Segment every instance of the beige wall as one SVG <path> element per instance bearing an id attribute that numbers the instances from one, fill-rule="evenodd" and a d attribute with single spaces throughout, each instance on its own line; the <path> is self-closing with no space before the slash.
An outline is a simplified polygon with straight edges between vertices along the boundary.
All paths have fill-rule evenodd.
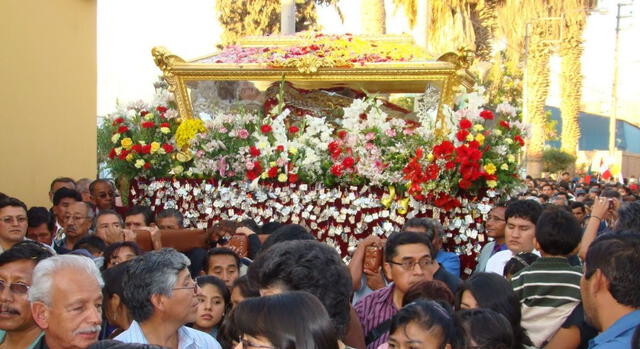
<path id="1" fill-rule="evenodd" d="M 47 195 L 50 181 L 57 176 L 84 177 L 96 177 L 96 0 L 0 0 L 0 169 L 0 191 L 23 200 L 28 206 L 35 205 L 49 206 Z"/>

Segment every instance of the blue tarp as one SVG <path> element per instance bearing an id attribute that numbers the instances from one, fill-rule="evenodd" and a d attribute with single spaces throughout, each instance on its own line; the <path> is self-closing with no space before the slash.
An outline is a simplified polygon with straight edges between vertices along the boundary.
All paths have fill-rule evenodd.
<path id="1" fill-rule="evenodd" d="M 583 151 L 600 150 L 608 150 L 609 134 L 609 117 L 590 113 L 581 112 L 579 118 L 581 134 L 579 142 L 579 150 Z M 640 154 L 640 128 L 637 127 L 625 121 L 616 120 L 616 147 L 620 150 L 632 153 L 636 153 Z M 551 119 L 557 121 L 557 135 L 561 136 L 562 121 L 560 115 L 560 110 L 556 107 L 546 106 L 545 110 L 551 112 Z M 560 140 L 556 141 L 548 141 L 547 144 L 556 148 L 560 148 Z"/>

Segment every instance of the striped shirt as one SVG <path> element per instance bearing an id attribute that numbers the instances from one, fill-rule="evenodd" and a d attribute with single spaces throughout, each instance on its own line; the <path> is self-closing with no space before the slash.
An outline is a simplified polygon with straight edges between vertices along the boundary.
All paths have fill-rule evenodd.
<path id="1" fill-rule="evenodd" d="M 393 296 L 394 284 L 375 291 L 364 298 L 359 302 L 354 307 L 362 326 L 365 337 L 371 330 L 375 329 L 378 325 L 387 320 L 392 318 L 398 311 L 393 302 Z M 375 349 L 380 345 L 387 341 L 389 335 L 388 330 L 376 340 L 368 345 L 366 349 Z"/>
<path id="2" fill-rule="evenodd" d="M 179 337 L 178 349 L 221 349 L 220 344 L 212 337 L 208 334 L 182 325 L 178 330 L 178 339 Z M 117 340 L 126 343 L 132 343 L 149 344 L 142 330 L 137 321 L 133 321 L 128 329 L 114 338 Z"/>
<path id="3" fill-rule="evenodd" d="M 534 345 L 540 347 L 554 335 L 574 309 L 581 301 L 580 290 L 581 268 L 577 266 L 571 266 L 566 258 L 560 257 L 542 257 L 512 277 L 511 284 L 520 301 L 522 309 L 522 325 L 527 331 Z"/>

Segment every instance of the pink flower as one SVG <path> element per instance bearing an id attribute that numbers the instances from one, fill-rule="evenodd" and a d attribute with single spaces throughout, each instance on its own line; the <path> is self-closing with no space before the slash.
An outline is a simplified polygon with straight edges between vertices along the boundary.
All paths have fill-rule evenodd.
<path id="1" fill-rule="evenodd" d="M 283 167 L 287 164 L 287 160 L 284 158 L 278 158 L 276 161 L 276 165 L 279 167 Z"/>
<path id="2" fill-rule="evenodd" d="M 249 133 L 246 129 L 242 129 L 237 132 L 237 136 L 242 139 L 247 139 L 249 137 Z"/>
<path id="3" fill-rule="evenodd" d="M 375 134 L 372 132 L 370 132 L 366 134 L 365 139 L 369 141 L 369 140 L 373 140 L 375 138 Z"/>
<path id="4" fill-rule="evenodd" d="M 221 127 L 218 131 L 219 133 L 223 133 L 223 134 L 228 132 L 228 131 L 225 127 Z"/>
<path id="5" fill-rule="evenodd" d="M 403 134 L 407 135 L 411 135 L 415 132 L 414 129 L 413 129 L 405 128 L 407 129 L 403 129 Z"/>
<path id="6" fill-rule="evenodd" d="M 366 143 L 365 145 L 365 149 L 368 150 L 372 150 L 374 148 L 374 144 L 370 143 Z"/>
<path id="7" fill-rule="evenodd" d="M 385 134 L 390 137 L 395 137 L 396 135 L 396 131 L 394 129 L 390 128 L 385 131 Z"/>
<path id="8" fill-rule="evenodd" d="M 246 161 L 245 166 L 248 171 L 250 171 L 254 169 L 254 163 L 251 161 Z"/>

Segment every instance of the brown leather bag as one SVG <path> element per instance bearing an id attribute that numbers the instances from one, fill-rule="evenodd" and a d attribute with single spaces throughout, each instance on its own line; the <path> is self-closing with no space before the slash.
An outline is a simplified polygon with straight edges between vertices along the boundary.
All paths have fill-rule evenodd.
<path id="1" fill-rule="evenodd" d="M 382 264 L 382 249 L 378 247 L 374 246 L 368 246 L 365 251 L 364 259 L 363 268 L 364 269 L 374 272 L 378 271 Z"/>
<path id="2" fill-rule="evenodd" d="M 234 247 L 236 250 L 240 255 L 240 257 L 247 257 L 248 253 L 248 244 L 249 246 L 248 238 L 246 235 L 242 234 L 233 234 L 225 246 L 226 247 Z"/>
<path id="3" fill-rule="evenodd" d="M 161 236 L 162 247 L 171 247 L 181 252 L 185 252 L 198 247 L 208 249 L 209 245 L 209 233 L 203 229 L 163 229 L 165 230 L 160 230 Z M 136 242 L 142 250 L 147 251 L 154 250 L 149 231 L 143 230 L 133 230 L 136 234 Z"/>

